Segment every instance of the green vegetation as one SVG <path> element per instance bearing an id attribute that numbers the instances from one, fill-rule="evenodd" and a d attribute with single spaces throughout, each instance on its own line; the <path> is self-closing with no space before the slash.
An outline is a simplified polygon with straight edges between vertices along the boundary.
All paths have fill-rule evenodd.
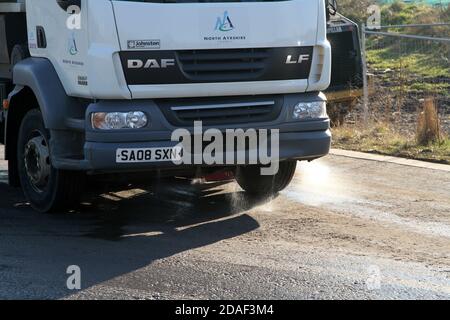
<path id="1" fill-rule="evenodd" d="M 447 43 L 433 42 L 422 40 L 400 38 L 369 36 L 367 43 L 367 58 L 370 70 L 374 72 L 392 71 L 381 76 L 382 80 L 390 86 L 399 88 L 408 93 L 417 93 L 421 91 L 427 94 L 436 94 L 450 96 L 448 79 L 450 75 L 450 45 Z M 444 8 L 436 8 L 421 2 L 409 4 L 400 1 L 396 1 L 382 6 L 382 25 L 412 24 L 424 24 L 450 21 L 450 7 Z M 443 27 L 406 29 L 394 30 L 389 31 L 435 37 L 450 37 L 450 26 L 441 26 Z"/>
<path id="2" fill-rule="evenodd" d="M 450 45 L 447 43 L 431 42 L 423 40 L 377 36 L 367 36 L 367 58 L 370 71 L 378 74 L 382 81 L 381 85 L 385 84 L 393 89 L 400 88 L 405 92 L 417 93 L 421 91 L 431 94 L 450 96 L 448 81 L 450 74 Z M 450 21 L 450 6 L 434 7 L 423 2 L 407 3 L 400 1 L 388 1 L 392 2 L 381 6 L 382 25 L 426 24 Z M 372 0 L 340 0 L 340 11 L 363 24 L 367 18 L 367 7 L 372 4 L 381 2 Z M 389 32 L 396 32 L 435 37 L 450 37 L 450 26 L 445 26 L 429 28 L 427 27 L 414 29 L 402 28 L 398 30 L 390 29 Z"/>
<path id="3" fill-rule="evenodd" d="M 400 51 L 396 46 L 389 46 L 382 49 L 367 50 L 367 59 L 371 72 L 386 72 L 379 77 L 382 81 L 390 86 L 393 91 L 402 90 L 408 93 L 417 93 L 424 92 L 428 94 L 436 94 L 444 96 L 450 96 L 450 82 L 436 79 L 447 79 L 450 77 L 449 44 L 446 49 L 438 44 L 429 47 L 434 47 L 434 52 L 426 53 L 421 53 L 415 52 L 413 48 L 409 53 Z"/>
<path id="4" fill-rule="evenodd" d="M 372 121 L 367 124 L 347 124 L 333 129 L 334 140 L 333 145 L 337 148 L 445 163 L 450 165 L 450 136 L 441 136 L 439 140 L 422 146 L 416 141 L 421 141 L 414 131 L 420 126 L 414 114 L 414 106 L 420 106 L 419 99 L 434 96 L 440 108 L 444 108 L 450 96 L 450 44 L 412 39 L 377 36 L 372 35 L 367 37 L 367 58 L 369 70 L 375 74 L 374 81 L 375 88 L 371 101 Z M 450 21 L 450 7 L 433 7 L 424 3 L 407 4 L 398 1 L 382 6 L 382 25 L 426 24 Z M 378 1 L 362 0 L 340 0 L 342 13 L 363 24 L 367 18 L 366 7 Z M 414 34 L 441 38 L 450 37 L 450 26 L 441 27 L 388 30 L 405 34 Z M 396 118 L 404 113 L 404 117 Z M 448 127 L 445 132 L 449 132 Z"/>
<path id="5" fill-rule="evenodd" d="M 333 129 L 333 147 L 340 148 L 349 150 L 380 154 L 401 157 L 422 160 L 450 164 L 450 139 L 446 137 L 439 142 L 434 143 L 424 146 L 418 145 L 414 136 L 406 136 L 402 133 L 398 132 L 394 127 L 389 124 L 383 123 L 374 123 L 368 126 L 344 126 Z"/>
<path id="6" fill-rule="evenodd" d="M 382 25 L 393 25 L 414 24 L 433 23 L 447 21 L 445 17 L 450 17 L 448 9 L 433 7 L 424 3 L 411 3 L 407 4 L 401 1 L 396 1 L 392 3 L 382 6 Z"/>
<path id="7" fill-rule="evenodd" d="M 368 62 L 371 68 L 383 71 L 394 67 L 406 70 L 408 73 L 413 74 L 419 77 L 427 78 L 448 77 L 450 76 L 450 62 L 444 56 L 433 53 L 428 54 L 413 52 L 400 54 L 399 49 L 391 46 L 383 49 L 368 50 L 367 55 Z"/>
<path id="8" fill-rule="evenodd" d="M 441 7 L 429 5 L 425 2 L 405 3 L 402 1 L 391 1 L 392 3 L 382 5 L 382 25 L 407 24 L 427 23 L 446 22 L 450 21 L 450 6 L 443 6 Z M 367 8 L 373 4 L 380 4 L 380 1 L 374 0 L 339 0 L 339 11 L 345 16 L 361 24 L 366 22 L 368 17 Z"/>

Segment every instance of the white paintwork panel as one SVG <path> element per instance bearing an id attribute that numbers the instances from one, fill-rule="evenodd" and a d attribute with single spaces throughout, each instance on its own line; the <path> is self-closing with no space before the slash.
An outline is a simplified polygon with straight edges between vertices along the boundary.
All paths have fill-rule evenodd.
<path id="1" fill-rule="evenodd" d="M 68 95 L 81 97 L 90 96 L 89 88 L 84 81 L 87 76 L 87 71 L 86 67 L 88 42 L 87 33 L 87 28 L 82 28 L 87 26 L 87 12 L 82 10 L 80 17 L 81 29 L 69 29 L 67 26 L 67 21 L 70 15 L 59 6 L 55 0 L 26 0 L 26 9 L 28 29 L 28 40 L 31 55 L 35 57 L 44 57 L 49 59 L 54 67 Z M 37 36 L 36 27 L 41 26 L 45 31 L 47 46 L 46 48 L 37 48 Z"/>
<path id="2" fill-rule="evenodd" d="M 45 57 L 51 61 L 60 79 L 67 94 L 71 96 L 89 98 L 122 99 L 130 99 L 131 95 L 123 77 L 123 73 L 117 60 L 116 54 L 120 51 L 111 1 L 107 0 L 82 0 L 79 16 L 80 25 L 76 28 L 68 28 L 67 20 L 73 18 L 70 12 L 64 11 L 55 0 L 26 0 L 29 46 L 31 55 L 35 57 Z M 42 26 L 45 31 L 47 42 L 47 48 L 37 48 L 36 26 Z"/>
<path id="3" fill-rule="evenodd" d="M 319 8 L 318 1 L 324 0 L 291 0 L 289 1 L 263 2 L 205 3 L 162 4 L 154 3 L 140 3 L 124 1 L 113 1 L 121 48 L 128 49 L 128 40 L 141 40 L 156 39 L 160 40 L 160 50 L 228 48 L 310 46 L 316 43 L 318 12 Z M 222 19 L 226 11 L 233 26 L 233 30 L 225 31 L 216 30 L 218 19 Z M 229 36 L 233 40 L 213 40 Z"/>
<path id="4" fill-rule="evenodd" d="M 324 89 L 328 86 L 331 55 L 326 36 L 324 0 L 297 0 L 270 2 L 226 3 L 203 3 L 163 4 L 128 1 L 93 0 L 81 0 L 80 29 L 71 29 L 66 26 L 70 15 L 59 7 L 56 0 L 26 0 L 29 45 L 32 56 L 48 58 L 52 63 L 68 95 L 85 98 L 116 99 L 212 96 L 250 94 L 289 93 Z M 118 53 L 127 50 L 170 50 L 193 49 L 282 47 L 290 46 L 319 46 L 324 50 L 315 50 L 312 69 L 315 75 L 307 80 L 299 80 L 252 82 L 155 85 L 127 86 Z M 43 49 L 37 48 L 36 25 L 46 28 L 47 48 Z M 146 42 L 147 48 L 129 48 L 129 41 L 158 40 L 154 42 Z"/>
<path id="5" fill-rule="evenodd" d="M 112 3 L 108 0 L 83 0 L 87 2 L 88 16 L 89 47 L 88 51 L 87 70 L 90 81 L 89 85 L 91 96 L 100 99 L 130 99 L 131 95 L 126 83 L 118 54 L 120 49 L 113 12 Z"/>
<path id="6" fill-rule="evenodd" d="M 291 1 L 232 3 L 200 3 L 166 4 L 113 1 L 121 49 L 126 50 L 173 50 L 196 49 L 240 48 L 307 46 L 326 45 L 324 8 L 322 0 L 289 0 Z M 285 93 L 305 92 L 310 84 L 312 90 L 322 90 L 328 86 L 329 80 L 326 74 L 322 79 L 252 82 L 156 85 L 129 85 L 133 98 L 183 97 Z M 325 64 L 325 69 L 330 66 L 331 54 L 325 49 L 326 57 L 314 58 L 319 67 Z M 133 48 L 129 42 L 151 40 L 156 46 L 144 48 Z M 224 31 L 218 27 L 224 20 L 228 24 Z M 316 73 L 321 73 L 317 66 L 312 66 Z M 323 39 L 318 39 L 319 34 Z"/>

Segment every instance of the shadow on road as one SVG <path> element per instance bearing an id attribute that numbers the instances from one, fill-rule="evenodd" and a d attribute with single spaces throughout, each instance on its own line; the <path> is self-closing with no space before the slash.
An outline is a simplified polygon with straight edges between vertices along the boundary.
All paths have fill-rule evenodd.
<path id="1" fill-rule="evenodd" d="M 8 187 L 3 178 L 0 185 L 0 241 L 4 243 L 0 248 L 0 256 L 4 260 L 0 264 L 20 275 L 29 275 L 29 286 L 39 288 L 31 296 L 16 294 L 21 298 L 62 298 L 74 293 L 66 289 L 66 268 L 71 265 L 79 265 L 82 271 L 82 285 L 85 289 L 147 266 L 156 260 L 169 257 L 179 253 L 209 245 L 247 233 L 259 227 L 258 221 L 243 213 L 255 206 L 263 204 L 264 200 L 250 199 L 240 192 L 224 193 L 223 187 L 217 185 L 214 189 L 194 187 L 188 184 L 160 183 L 150 190 L 131 190 L 119 192 L 110 192 L 100 196 L 91 195 L 86 198 L 80 211 L 61 215 L 48 215 L 35 213 L 24 201 L 20 191 Z M 0 177 L 5 176 L 4 172 L 0 172 Z M 39 274 L 32 275 L 37 269 Z"/>

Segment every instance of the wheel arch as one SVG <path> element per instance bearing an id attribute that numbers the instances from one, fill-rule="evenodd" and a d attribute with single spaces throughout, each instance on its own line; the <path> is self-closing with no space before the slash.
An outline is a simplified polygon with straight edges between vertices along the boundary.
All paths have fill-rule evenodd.
<path id="1" fill-rule="evenodd" d="M 45 127 L 50 130 L 67 130 L 68 128 L 66 119 L 84 117 L 85 106 L 76 98 L 68 96 L 55 69 L 52 64 L 48 59 L 31 57 L 18 62 L 14 67 L 13 76 L 13 82 L 16 88 L 10 96 L 10 100 L 24 88 L 29 88 L 33 94 L 41 111 L 44 121 Z M 16 107 L 10 101 L 10 108 Z"/>
<path id="2" fill-rule="evenodd" d="M 9 179 L 10 185 L 18 187 L 20 185 L 17 168 L 17 139 L 21 123 L 23 118 L 27 112 L 33 109 L 39 109 L 42 115 L 46 129 L 54 131 L 63 131 L 72 129 L 68 126 L 68 119 L 75 118 L 84 118 L 85 106 L 76 98 L 67 96 L 62 84 L 53 66 L 49 60 L 44 58 L 33 58 L 25 59 L 19 62 L 14 66 L 13 77 L 14 90 L 9 95 L 9 106 L 5 120 L 6 125 L 5 134 L 5 157 L 8 161 L 9 171 Z"/>

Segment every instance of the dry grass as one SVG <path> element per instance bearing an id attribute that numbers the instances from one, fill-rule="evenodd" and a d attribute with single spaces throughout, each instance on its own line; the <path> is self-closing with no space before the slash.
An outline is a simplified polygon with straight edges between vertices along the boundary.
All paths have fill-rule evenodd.
<path id="1" fill-rule="evenodd" d="M 439 143 L 441 140 L 441 132 L 438 114 L 434 99 L 430 98 L 426 98 L 424 102 L 424 106 L 423 110 L 419 115 L 417 129 L 417 143 L 420 145 L 426 145 L 435 143 Z"/>
<path id="2" fill-rule="evenodd" d="M 391 124 L 383 122 L 373 122 L 365 126 L 363 125 L 346 125 L 339 127 L 333 129 L 333 147 L 350 150 L 381 154 L 442 163 L 450 164 L 450 139 L 447 137 L 443 137 L 438 141 L 424 145 L 417 144 L 415 135 L 406 135 L 396 130 Z"/>

